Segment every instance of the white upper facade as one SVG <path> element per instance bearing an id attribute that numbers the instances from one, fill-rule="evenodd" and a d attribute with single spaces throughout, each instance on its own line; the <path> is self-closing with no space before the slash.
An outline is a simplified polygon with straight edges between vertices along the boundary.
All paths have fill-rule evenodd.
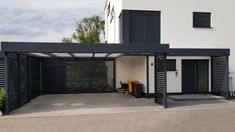
<path id="1" fill-rule="evenodd" d="M 173 0 L 175 1 L 169 0 L 107 0 L 106 5 L 105 11 L 106 27 L 106 41 L 109 43 L 120 43 L 119 28 L 119 17 L 123 9 L 124 10 L 132 10 L 155 11 L 161 11 L 161 43 L 165 43 L 170 44 L 170 48 L 231 48 L 231 58 L 235 58 L 235 19 L 235 7 L 234 9 L 235 1 L 233 0 Z M 211 12 L 211 28 L 193 28 L 193 12 Z M 233 61 L 229 64 L 235 68 L 235 61 Z M 109 9 L 111 13 L 107 16 L 109 4 L 110 5 Z"/>

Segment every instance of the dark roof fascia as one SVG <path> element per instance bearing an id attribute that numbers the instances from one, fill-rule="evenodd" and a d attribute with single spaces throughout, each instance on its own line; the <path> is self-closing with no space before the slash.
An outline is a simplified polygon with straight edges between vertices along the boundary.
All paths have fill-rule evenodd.
<path id="1" fill-rule="evenodd" d="M 69 44 L 59 43 L 46 43 L 26 42 L 1 42 L 2 44 L 1 46 L 2 52 L 26 53 L 167 53 L 169 49 L 169 44 L 100 44 L 81 44 L 73 43 Z"/>
<path id="2" fill-rule="evenodd" d="M 200 48 L 170 48 L 168 54 L 168 56 L 230 56 L 230 49 L 216 49 Z"/>

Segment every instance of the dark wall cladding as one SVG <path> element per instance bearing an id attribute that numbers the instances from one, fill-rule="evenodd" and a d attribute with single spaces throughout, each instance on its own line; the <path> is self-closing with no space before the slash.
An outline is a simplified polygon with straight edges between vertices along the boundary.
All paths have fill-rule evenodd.
<path id="1" fill-rule="evenodd" d="M 42 85 L 43 89 L 42 90 L 43 94 L 62 94 L 64 93 L 66 89 L 65 88 L 65 73 L 66 63 L 64 61 L 56 59 L 43 59 L 42 62 Z"/>
<path id="2" fill-rule="evenodd" d="M 48 59 L 43 59 L 42 64 L 42 75 L 43 93 L 46 94 L 56 94 L 79 93 L 96 93 L 109 92 L 113 92 L 115 91 L 114 84 L 114 66 L 113 61 L 96 61 L 92 60 L 82 61 L 76 61 Z"/>
<path id="3" fill-rule="evenodd" d="M 34 99 L 35 98 L 41 94 L 41 81 L 40 77 L 41 75 L 40 60 L 35 58 L 30 57 L 29 59 L 28 57 L 29 69 L 28 75 L 29 79 L 28 83 L 29 82 L 28 86 L 30 94 L 30 99 Z"/>
<path id="4" fill-rule="evenodd" d="M 212 93 L 216 95 L 224 96 L 227 99 L 229 99 L 229 84 L 228 75 L 229 71 L 228 66 L 229 65 L 228 61 L 228 57 L 226 56 L 222 56 L 220 57 L 212 57 Z"/>
<path id="5" fill-rule="evenodd" d="M 121 42 L 126 43 L 156 43 L 160 44 L 161 41 L 160 40 L 161 35 L 160 34 L 161 28 L 160 24 L 161 26 L 161 13 L 158 11 L 146 11 L 128 10 L 123 10 L 119 18 L 120 24 L 120 38 Z"/>

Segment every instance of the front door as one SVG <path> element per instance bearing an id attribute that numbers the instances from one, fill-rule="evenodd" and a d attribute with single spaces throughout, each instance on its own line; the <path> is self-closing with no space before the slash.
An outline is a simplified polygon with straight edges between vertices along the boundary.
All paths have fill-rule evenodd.
<path id="1" fill-rule="evenodd" d="M 207 60 L 183 60 L 182 63 L 182 92 L 185 94 L 205 93 L 207 93 L 209 88 L 209 70 L 208 65 L 209 61 Z"/>

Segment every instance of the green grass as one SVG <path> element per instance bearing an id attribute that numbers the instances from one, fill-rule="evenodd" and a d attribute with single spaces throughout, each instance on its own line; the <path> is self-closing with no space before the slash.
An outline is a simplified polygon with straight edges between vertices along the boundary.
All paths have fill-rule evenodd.
<path id="1" fill-rule="evenodd" d="M 3 111 L 4 109 L 5 95 L 5 90 L 2 88 L 0 88 L 0 111 Z"/>

